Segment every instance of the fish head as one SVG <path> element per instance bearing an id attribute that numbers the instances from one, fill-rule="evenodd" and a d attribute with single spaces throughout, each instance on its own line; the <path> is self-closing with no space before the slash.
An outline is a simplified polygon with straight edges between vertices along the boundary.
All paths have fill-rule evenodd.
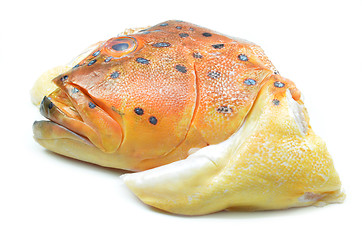
<path id="1" fill-rule="evenodd" d="M 171 152 L 185 139 L 196 105 L 196 90 L 193 57 L 182 45 L 176 43 L 175 37 L 169 32 L 153 28 L 129 35 L 115 37 L 101 43 L 86 57 L 68 71 L 61 74 L 52 80 L 56 84 L 57 89 L 45 97 L 42 102 L 40 108 L 41 114 L 51 121 L 39 121 L 34 124 L 34 136 L 39 143 L 50 150 L 71 157 L 92 162 L 89 158 L 110 160 L 101 165 L 105 165 L 119 168 L 134 169 L 137 162 L 147 159 L 156 159 L 166 155 Z M 111 160 L 130 163 L 113 164 Z M 93 156 L 88 156 L 91 151 Z M 153 163 L 158 165 L 163 163 Z"/>
<path id="2" fill-rule="evenodd" d="M 50 122 L 37 122 L 34 126 L 35 139 L 49 150 L 78 159 L 112 167 L 135 170 L 143 170 L 166 164 L 187 157 L 189 150 L 201 148 L 211 144 L 216 144 L 227 139 L 239 128 L 267 78 L 273 74 L 273 66 L 259 47 L 252 43 L 242 40 L 237 40 L 189 23 L 176 21 L 168 21 L 136 33 L 115 37 L 99 43 L 86 57 L 71 68 L 53 79 L 57 89 L 42 100 L 40 111 Z"/>

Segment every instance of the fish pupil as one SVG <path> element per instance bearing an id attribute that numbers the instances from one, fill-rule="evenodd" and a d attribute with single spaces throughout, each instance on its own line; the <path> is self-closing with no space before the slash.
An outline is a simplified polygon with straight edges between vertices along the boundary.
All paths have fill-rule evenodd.
<path id="1" fill-rule="evenodd" d="M 123 51 L 129 48 L 129 44 L 127 43 L 119 43 L 112 46 L 112 48 L 113 50 L 118 51 Z"/>

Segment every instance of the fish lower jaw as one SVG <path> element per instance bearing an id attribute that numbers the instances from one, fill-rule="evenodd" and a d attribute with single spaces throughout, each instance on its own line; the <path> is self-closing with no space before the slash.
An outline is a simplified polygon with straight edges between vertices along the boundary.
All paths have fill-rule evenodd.
<path id="1" fill-rule="evenodd" d="M 96 148 L 88 139 L 50 120 L 41 120 L 33 122 L 33 132 L 35 141 L 48 150 L 65 156 L 74 158 L 78 158 L 82 155 L 82 151 L 86 148 Z"/>
<path id="2" fill-rule="evenodd" d="M 75 132 L 51 120 L 38 120 L 33 123 L 33 131 L 34 137 L 35 139 L 44 140 L 66 139 L 71 139 L 82 142 L 86 144 L 92 145 L 94 146 L 86 137 L 82 136 Z"/>
<path id="3" fill-rule="evenodd" d="M 131 170 L 119 155 L 106 153 L 97 147 L 87 138 L 82 136 L 71 130 L 52 121 L 43 120 L 33 122 L 33 132 L 35 141 L 48 150 L 67 157 L 102 166 L 120 169 Z"/>

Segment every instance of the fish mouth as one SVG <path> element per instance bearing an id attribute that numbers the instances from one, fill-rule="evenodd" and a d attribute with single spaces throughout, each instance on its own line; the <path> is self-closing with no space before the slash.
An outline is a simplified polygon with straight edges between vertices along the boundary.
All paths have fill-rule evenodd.
<path id="1" fill-rule="evenodd" d="M 47 118 L 47 120 L 42 120 L 34 121 L 33 126 L 33 133 L 35 141 L 45 148 L 51 151 L 59 154 L 65 156 L 86 161 L 87 160 L 91 159 L 89 155 L 97 156 L 104 153 L 92 143 L 85 133 L 80 132 L 80 130 L 70 124 L 72 121 L 81 124 L 83 122 L 73 105 L 67 105 L 63 104 L 59 101 L 54 100 L 49 97 L 45 96 L 42 101 L 40 107 L 40 111 L 43 116 Z"/>
<path id="2" fill-rule="evenodd" d="M 68 154 L 72 152 L 71 148 L 75 148 L 71 144 L 83 145 L 76 152 L 81 152 L 85 150 L 84 147 L 98 149 L 96 150 L 105 153 L 113 153 L 117 151 L 121 144 L 122 140 L 122 130 L 119 123 L 91 98 L 85 90 L 71 84 L 65 84 L 58 88 L 48 96 L 44 97 L 40 105 L 40 113 L 49 120 L 34 121 L 33 130 L 35 140 L 49 150 L 68 156 L 79 158 L 79 154 Z"/>
<path id="3" fill-rule="evenodd" d="M 75 123 L 84 124 L 82 119 L 70 100 L 64 96 L 66 96 L 64 92 L 58 89 L 50 95 L 55 96 L 53 100 L 52 97 L 44 96 L 44 97 L 40 105 L 40 113 L 49 120 L 41 120 L 33 122 L 33 131 L 34 137 L 38 142 L 42 141 L 58 139 L 72 139 L 76 141 L 79 141 L 91 146 L 95 146 L 85 135 L 85 134 L 81 132 L 81 128 L 77 128 Z"/>

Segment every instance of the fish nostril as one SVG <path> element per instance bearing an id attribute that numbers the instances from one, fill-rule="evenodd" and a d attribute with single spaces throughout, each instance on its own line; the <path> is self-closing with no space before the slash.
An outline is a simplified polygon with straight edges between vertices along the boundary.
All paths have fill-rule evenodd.
<path id="1" fill-rule="evenodd" d="M 63 75 L 60 79 L 61 82 L 62 80 L 62 82 L 67 80 L 69 78 L 66 74 L 64 77 Z"/>

